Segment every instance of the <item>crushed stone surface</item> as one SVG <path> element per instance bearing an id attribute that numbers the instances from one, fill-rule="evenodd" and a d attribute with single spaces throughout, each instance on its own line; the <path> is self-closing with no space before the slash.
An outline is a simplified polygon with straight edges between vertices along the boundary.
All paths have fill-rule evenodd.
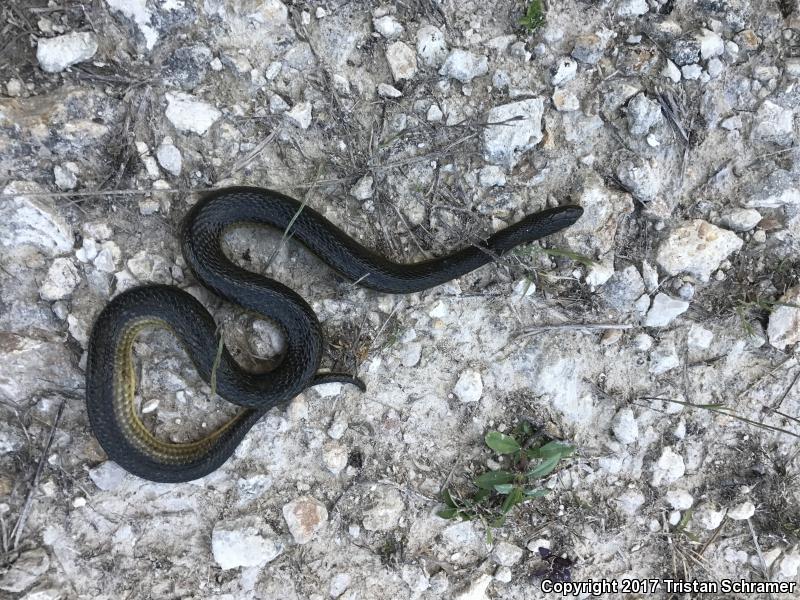
<path id="1" fill-rule="evenodd" d="M 427 1 L 409 2 L 99 0 L 89 3 L 10 0 L 0 4 L 0 513 L 0 591 L 13 600 L 86 598 L 493 599 L 547 598 L 538 585 L 547 569 L 568 569 L 572 580 L 663 578 L 800 582 L 800 464 L 798 459 L 800 288 L 800 5 L 766 0 L 621 0 L 544 2 L 544 22 L 530 30 L 520 25 L 526 2 Z M 181 221 L 203 190 L 233 185 L 266 186 L 304 201 L 357 241 L 398 262 L 419 262 L 477 242 L 533 212 L 573 202 L 586 211 L 574 228 L 512 251 L 456 281 L 409 296 L 386 295 L 353 286 L 280 232 L 244 226 L 226 232 L 226 253 L 241 267 L 276 279 L 303 295 L 320 318 L 327 344 L 322 367 L 359 375 L 368 391 L 337 383 L 314 387 L 265 415 L 221 469 L 196 482 L 167 485 L 140 480 L 109 461 L 92 434 L 84 405 L 85 350 L 95 318 L 112 297 L 138 284 L 159 283 L 186 289 L 210 310 L 233 356 L 245 369 L 265 373 L 279 364 L 286 343 L 280 330 L 199 286 L 180 253 Z M 213 393 L 169 331 L 146 330 L 134 341 L 135 398 L 145 424 L 159 439 L 186 443 L 207 435 L 238 410 Z M 483 440 L 489 429 L 508 433 L 525 420 L 544 437 L 573 445 L 577 451 L 537 484 L 548 493 L 513 508 L 502 527 L 440 518 L 442 488 L 469 495 L 474 477 L 501 465 Z"/>

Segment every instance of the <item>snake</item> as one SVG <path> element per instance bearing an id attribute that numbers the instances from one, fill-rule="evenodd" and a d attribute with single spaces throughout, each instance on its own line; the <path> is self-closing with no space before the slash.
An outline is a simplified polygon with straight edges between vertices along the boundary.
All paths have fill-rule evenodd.
<path id="1" fill-rule="evenodd" d="M 222 298 L 277 324 L 285 338 L 285 352 L 274 370 L 256 375 L 242 368 L 220 340 L 217 324 L 203 305 L 189 293 L 174 286 L 149 284 L 130 288 L 116 295 L 97 316 L 88 341 L 86 371 L 86 404 L 91 431 L 109 458 L 135 476 L 155 482 L 174 483 L 198 479 L 216 470 L 231 457 L 249 430 L 273 407 L 284 405 L 309 387 L 338 381 L 367 390 L 362 380 L 348 374 L 319 371 L 324 344 L 322 329 L 314 310 L 299 294 L 276 280 L 238 266 L 224 253 L 223 238 L 230 229 L 242 225 L 267 226 L 302 244 L 345 279 L 363 287 L 390 294 L 407 294 L 426 290 L 459 277 L 493 261 L 515 247 L 551 235 L 575 223 L 584 211 L 577 205 L 564 205 L 534 213 L 486 238 L 447 255 L 409 264 L 394 262 L 364 246 L 306 204 L 279 192 L 257 187 L 230 187 L 206 193 L 189 211 L 181 226 L 181 251 L 192 274 L 204 286 Z M 136 383 L 133 344 L 144 329 L 165 329 L 177 338 L 202 379 L 223 399 L 241 407 L 229 420 L 200 439 L 189 442 L 166 441 L 153 434 L 143 421 L 135 399 Z"/>

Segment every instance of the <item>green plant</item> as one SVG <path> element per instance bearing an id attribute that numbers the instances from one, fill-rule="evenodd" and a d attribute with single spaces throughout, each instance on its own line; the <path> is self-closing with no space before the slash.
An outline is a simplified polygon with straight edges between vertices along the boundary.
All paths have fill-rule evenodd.
<path id="1" fill-rule="evenodd" d="M 542 0 L 532 0 L 528 3 L 525 15 L 517 22 L 529 32 L 531 32 L 542 26 L 545 21 L 544 10 Z"/>
<path id="2" fill-rule="evenodd" d="M 495 431 L 489 431 L 485 437 L 485 444 L 501 456 L 503 468 L 479 473 L 472 482 L 474 489 L 471 494 L 462 497 L 454 494 L 448 489 L 443 490 L 442 500 L 446 507 L 437 513 L 441 518 L 468 520 L 479 519 L 491 527 L 501 527 L 505 522 L 507 516 L 516 505 L 544 496 L 549 490 L 537 487 L 537 483 L 555 470 L 561 460 L 572 455 L 574 447 L 558 442 L 545 440 L 538 436 L 530 423 L 522 422 L 508 435 Z"/>

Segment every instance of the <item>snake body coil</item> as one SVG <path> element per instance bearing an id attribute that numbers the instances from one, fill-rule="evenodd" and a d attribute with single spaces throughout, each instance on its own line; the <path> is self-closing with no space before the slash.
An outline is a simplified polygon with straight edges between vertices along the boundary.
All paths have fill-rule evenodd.
<path id="1" fill-rule="evenodd" d="M 298 294 L 276 281 L 241 268 L 230 261 L 222 250 L 222 237 L 228 228 L 241 224 L 267 225 L 291 235 L 344 277 L 365 287 L 388 293 L 409 293 L 428 289 L 472 271 L 518 245 L 545 237 L 573 224 L 583 212 L 579 206 L 564 206 L 532 214 L 479 243 L 443 257 L 407 265 L 395 263 L 365 248 L 312 209 L 285 195 L 260 188 L 238 187 L 214 191 L 200 200 L 187 215 L 182 231 L 182 252 L 196 279 L 219 296 L 276 322 L 283 329 L 287 349 L 278 367 L 260 376 L 243 370 L 224 347 L 215 372 L 217 393 L 227 400 L 244 408 L 231 420 L 201 440 L 176 444 L 157 439 L 144 425 L 134 403 L 135 378 L 131 346 L 142 328 L 159 327 L 170 330 L 182 343 L 202 379 L 209 383 L 217 356 L 218 339 L 214 320 L 202 305 L 189 294 L 173 287 L 154 285 L 138 287 L 119 294 L 104 309 L 95 322 L 89 342 L 86 376 L 87 408 L 93 432 L 109 457 L 131 473 L 152 481 L 175 482 L 194 480 L 215 470 L 230 457 L 245 434 L 268 409 L 286 402 L 310 386 L 335 380 L 364 386 L 358 379 L 341 374 L 318 374 L 322 348 L 322 333 L 315 312 Z"/>

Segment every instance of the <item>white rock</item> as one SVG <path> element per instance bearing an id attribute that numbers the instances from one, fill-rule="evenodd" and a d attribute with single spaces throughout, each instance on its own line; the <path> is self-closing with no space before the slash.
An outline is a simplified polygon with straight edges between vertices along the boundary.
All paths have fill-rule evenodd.
<path id="1" fill-rule="evenodd" d="M 121 252 L 117 244 L 112 241 L 107 241 L 102 243 L 96 257 L 93 262 L 94 266 L 100 271 L 106 273 L 111 273 L 115 272 L 121 259 Z"/>
<path id="2" fill-rule="evenodd" d="M 413 367 L 417 365 L 421 358 L 422 344 L 418 342 L 409 342 L 411 343 L 404 344 L 400 352 L 400 360 L 404 367 Z"/>
<path id="3" fill-rule="evenodd" d="M 557 63 L 556 70 L 551 79 L 551 82 L 554 87 L 559 87 L 574 79 L 577 73 L 577 62 L 569 57 L 562 57 Z"/>
<path id="4" fill-rule="evenodd" d="M 22 94 L 23 88 L 23 83 L 20 79 L 16 78 L 10 78 L 6 83 L 6 92 L 9 97 L 18 97 Z"/>
<path id="5" fill-rule="evenodd" d="M 42 548 L 39 548 L 22 552 L 0 579 L 0 590 L 12 593 L 19 593 L 25 590 L 35 583 L 49 569 L 50 561 L 46 551 Z"/>
<path id="6" fill-rule="evenodd" d="M 395 87 L 385 83 L 379 83 L 377 89 L 378 95 L 384 98 L 398 98 L 402 96 L 402 92 Z"/>
<path id="7" fill-rule="evenodd" d="M 767 331 L 770 344 L 777 349 L 781 350 L 800 341 L 800 309 L 791 305 L 800 306 L 800 286 L 796 286 L 786 291 L 780 299 L 780 304 L 774 308 L 770 314 Z"/>
<path id="8" fill-rule="evenodd" d="M 443 63 L 447 56 L 447 46 L 445 41 L 445 37 L 441 30 L 431 25 L 427 25 L 420 28 L 417 33 L 417 40 L 416 47 L 418 56 L 424 65 L 431 67 L 438 67 Z"/>
<path id="9" fill-rule="evenodd" d="M 721 75 L 725 68 L 725 64 L 719 58 L 713 58 L 708 61 L 707 67 L 707 71 L 709 75 L 712 79 L 716 78 Z"/>
<path id="10" fill-rule="evenodd" d="M 687 343 L 690 349 L 705 349 L 709 348 L 714 336 L 713 332 L 697 324 L 692 324 L 687 336 Z"/>
<path id="11" fill-rule="evenodd" d="M 252 515 L 217 522 L 213 529 L 211 542 L 214 559 L 223 570 L 245 567 L 255 567 L 262 566 L 275 559 L 283 550 L 282 545 L 270 526 L 259 517 Z"/>
<path id="12" fill-rule="evenodd" d="M 274 80 L 280 73 L 282 69 L 283 65 L 280 61 L 274 61 L 270 63 L 265 71 L 265 78 L 270 81 Z"/>
<path id="13" fill-rule="evenodd" d="M 638 424 L 632 410 L 628 407 L 624 407 L 617 412 L 612 421 L 612 430 L 616 439 L 626 445 L 635 442 L 639 435 Z"/>
<path id="14" fill-rule="evenodd" d="M 290 108 L 289 104 L 278 94 L 271 94 L 269 101 L 269 110 L 271 114 L 282 114 L 288 111 Z"/>
<path id="15" fill-rule="evenodd" d="M 96 36 L 90 32 L 72 33 L 67 34 L 52 38 L 39 38 L 37 49 L 37 59 L 42 69 L 47 72 L 52 73 L 60 72 L 73 65 L 90 59 L 94 56 L 98 48 Z"/>
<path id="16" fill-rule="evenodd" d="M 523 549 L 515 545 L 505 541 L 500 541 L 495 544 L 492 554 L 492 559 L 499 565 L 509 567 L 519 562 L 523 556 Z"/>
<path id="17" fill-rule="evenodd" d="M 73 234 L 72 229 L 61 216 L 53 204 L 48 200 L 20 195 L 9 199 L 0 197 L 0 245 L 8 247 L 25 246 L 34 246 L 50 257 L 71 252 L 73 245 Z M 40 193 L 45 191 L 34 182 L 12 181 L 3 190 L 2 195 L 33 193 Z"/>
<path id="18" fill-rule="evenodd" d="M 572 92 L 567 90 L 557 89 L 553 92 L 552 101 L 557 111 L 562 112 L 572 112 L 578 110 L 580 107 L 580 103 L 578 97 Z"/>
<path id="19" fill-rule="evenodd" d="M 684 490 L 680 489 L 671 490 L 666 493 L 666 499 L 672 508 L 682 511 L 687 510 L 693 505 L 694 500 L 691 494 Z"/>
<path id="20" fill-rule="evenodd" d="M 539 538 L 529 541 L 526 545 L 527 549 L 532 552 L 538 553 L 541 548 L 549 550 L 551 547 L 551 541 L 543 538 Z"/>
<path id="21" fill-rule="evenodd" d="M 685 464 L 682 456 L 674 452 L 671 447 L 668 446 L 663 448 L 661 456 L 654 466 L 651 483 L 654 487 L 669 484 L 681 478 L 685 473 Z"/>
<path id="22" fill-rule="evenodd" d="M 66 165 L 56 165 L 53 170 L 54 172 L 54 179 L 57 187 L 62 190 L 67 191 L 75 189 L 77 186 L 78 181 L 75 172 Z"/>
<path id="23" fill-rule="evenodd" d="M 618 496 L 616 500 L 618 510 L 624 514 L 631 516 L 635 515 L 639 510 L 646 500 L 643 494 L 638 490 L 627 490 Z"/>
<path id="24" fill-rule="evenodd" d="M 90 263 L 97 257 L 97 253 L 101 250 L 97 247 L 97 243 L 92 238 L 86 237 L 83 240 L 83 244 L 75 252 L 75 258 L 76 258 L 83 263 Z"/>
<path id="25" fill-rule="evenodd" d="M 535 282 L 528 278 L 523 278 L 515 283 L 513 289 L 513 295 L 518 298 L 532 297 L 536 291 L 536 286 Z"/>
<path id="26" fill-rule="evenodd" d="M 51 263 L 46 276 L 42 284 L 39 289 L 39 293 L 42 299 L 48 301 L 60 300 L 69 297 L 80 281 L 80 277 L 77 268 L 71 259 L 62 257 L 56 259 Z"/>
<path id="27" fill-rule="evenodd" d="M 386 15 L 378 18 L 373 18 L 373 25 L 375 30 L 385 38 L 390 39 L 398 37 L 403 33 L 403 27 L 392 15 Z"/>
<path id="28" fill-rule="evenodd" d="M 509 567 L 501 566 L 496 569 L 494 576 L 494 579 L 502 583 L 509 583 L 513 577 L 511 569 Z"/>
<path id="29" fill-rule="evenodd" d="M 506 185 L 506 177 L 502 168 L 494 165 L 487 165 L 480 170 L 479 175 L 479 183 L 485 187 L 500 187 Z"/>
<path id="30" fill-rule="evenodd" d="M 342 412 L 336 414 L 333 422 L 327 432 L 330 437 L 335 440 L 341 439 L 348 428 L 348 424 Z M 323 386 L 316 386 L 317 389 Z"/>
<path id="31" fill-rule="evenodd" d="M 316 532 L 324 526 L 328 519 L 328 513 L 326 507 L 320 502 L 311 496 L 302 496 L 284 505 L 282 510 L 284 518 L 291 534 L 297 544 L 305 544 L 311 540 Z"/>
<path id="32" fill-rule="evenodd" d="M 671 275 L 685 272 L 696 276 L 706 282 L 712 274 L 728 256 L 742 247 L 743 241 L 732 232 L 722 229 L 700 219 L 696 219 L 673 230 L 659 247 L 656 259 L 660 266 Z"/>
<path id="33" fill-rule="evenodd" d="M 348 458 L 348 452 L 346 447 L 336 441 L 331 441 L 324 444 L 322 451 L 323 461 L 326 467 L 332 474 L 337 475 L 347 466 Z"/>
<path id="34" fill-rule="evenodd" d="M 106 2 L 111 9 L 118 11 L 126 17 L 135 23 L 145 41 L 146 49 L 151 50 L 155 45 L 159 36 L 158 32 L 152 25 L 153 14 L 147 6 L 147 0 L 106 0 Z"/>
<path id="35" fill-rule="evenodd" d="M 753 503 L 749 501 L 746 501 L 737 505 L 728 511 L 727 516 L 734 520 L 745 520 L 751 518 L 755 513 L 755 507 Z"/>
<path id="36" fill-rule="evenodd" d="M 483 392 L 483 384 L 481 376 L 477 371 L 471 370 L 466 370 L 461 373 L 453 390 L 454 393 L 462 403 L 478 402 Z"/>
<path id="37" fill-rule="evenodd" d="M 585 279 L 585 282 L 592 287 L 595 288 L 603 285 L 611 279 L 615 273 L 613 264 L 607 263 L 595 263 L 590 266 Z"/>
<path id="38" fill-rule="evenodd" d="M 659 282 L 657 269 L 650 264 L 647 260 L 642 260 L 642 278 L 648 293 L 656 292 Z"/>
<path id="39" fill-rule="evenodd" d="M 449 54 L 439 72 L 440 75 L 453 78 L 464 83 L 469 83 L 473 78 L 485 75 L 488 71 L 488 62 L 486 56 L 479 56 L 470 52 L 460 49 L 454 49 Z"/>
<path id="40" fill-rule="evenodd" d="M 350 195 L 361 201 L 365 201 L 373 196 L 373 191 L 374 181 L 371 175 L 367 174 L 359 179 L 350 191 Z"/>
<path id="41" fill-rule="evenodd" d="M 650 361 L 649 372 L 657 376 L 680 366 L 680 361 L 673 343 L 665 343 L 658 346 L 650 355 Z"/>
<path id="42" fill-rule="evenodd" d="M 364 512 L 362 523 L 364 528 L 368 531 L 384 531 L 392 529 L 396 527 L 405 508 L 401 493 L 394 486 L 388 485 L 380 485 L 375 489 L 373 498 L 369 509 Z"/>
<path id="43" fill-rule="evenodd" d="M 522 154 L 532 148 L 542 140 L 543 136 L 541 125 L 542 117 L 544 110 L 544 102 L 542 98 L 536 98 L 499 106 L 491 109 L 488 115 L 488 124 L 484 130 L 485 157 L 488 162 L 510 169 L 514 167 L 520 159 Z"/>
<path id="44" fill-rule="evenodd" d="M 645 333 L 640 333 L 635 336 L 633 341 L 635 347 L 637 351 L 642 352 L 647 352 L 652 347 L 653 343 L 653 338 Z"/>
<path id="45" fill-rule="evenodd" d="M 221 112 L 209 104 L 189 94 L 183 93 L 169 93 L 165 94 L 168 104 L 165 114 L 168 120 L 179 130 L 203 135 L 221 116 Z"/>
<path id="46" fill-rule="evenodd" d="M 681 70 L 671 60 L 667 59 L 664 67 L 661 72 L 661 75 L 669 79 L 675 83 L 680 83 L 682 76 Z"/>
<path id="47" fill-rule="evenodd" d="M 738 232 L 744 232 L 749 231 L 756 227 L 763 217 L 756 209 L 736 209 L 725 214 L 721 217 L 720 222 L 725 228 Z"/>
<path id="48" fill-rule="evenodd" d="M 675 318 L 688 310 L 689 306 L 689 302 L 674 298 L 662 293 L 658 293 L 655 297 L 644 321 L 644 326 L 649 327 L 663 327 L 672 322 Z"/>
<path id="49" fill-rule="evenodd" d="M 700 43 L 700 52 L 703 60 L 707 60 L 723 54 L 725 49 L 724 41 L 721 36 L 714 32 L 706 29 L 702 29 L 697 38 Z"/>
<path id="50" fill-rule="evenodd" d="M 286 117 L 294 124 L 304 130 L 310 126 L 312 119 L 312 108 L 310 102 L 300 102 L 293 106 L 289 111 L 285 113 Z"/>
<path id="51" fill-rule="evenodd" d="M 432 104 L 429 108 L 427 112 L 426 117 L 429 122 L 440 122 L 443 117 L 443 113 L 437 104 Z"/>
<path id="52" fill-rule="evenodd" d="M 697 80 L 701 78 L 703 73 L 701 66 L 697 64 L 689 64 L 681 67 L 681 73 L 683 78 L 687 80 Z"/>
<path id="53" fill-rule="evenodd" d="M 793 581 L 797 576 L 798 570 L 800 570 L 800 552 L 796 551 L 788 552 L 782 557 L 779 567 L 779 577 L 784 580 L 788 580 Z"/>
<path id="54" fill-rule="evenodd" d="M 639 161 L 627 160 L 621 162 L 617 170 L 617 175 L 619 179 L 631 192 L 635 197 L 645 202 L 647 202 L 655 199 L 660 189 L 660 184 L 657 173 L 650 163 L 646 161 Z"/>
<path id="55" fill-rule="evenodd" d="M 157 150 L 156 155 L 158 162 L 164 170 L 176 177 L 180 175 L 182 168 L 182 157 L 180 151 L 172 142 L 170 138 L 166 138 L 159 146 Z"/>
<path id="56" fill-rule="evenodd" d="M 100 490 L 107 491 L 113 491 L 119 488 L 125 480 L 128 475 L 126 471 L 112 461 L 106 461 L 98 466 L 89 470 L 89 477 Z"/>
<path id="57" fill-rule="evenodd" d="M 482 574 L 474 580 L 470 582 L 467 586 L 457 593 L 453 594 L 453 600 L 487 600 L 486 592 L 493 579 L 491 575 L 486 574 Z"/>
<path id="58" fill-rule="evenodd" d="M 714 509 L 710 504 L 704 504 L 696 510 L 692 516 L 692 520 L 707 530 L 713 530 L 720 526 L 725 516 L 725 511 L 721 511 Z"/>
<path id="59" fill-rule="evenodd" d="M 646 14 L 650 9 L 646 0 L 622 0 L 618 6 L 617 10 L 617 14 L 621 17 L 625 18 L 626 17 L 638 16 Z"/>
<path id="60" fill-rule="evenodd" d="M 137 141 L 135 144 L 138 156 L 145 168 L 146 173 L 151 180 L 158 180 L 161 176 L 156 160 L 151 156 L 149 147 L 145 142 Z"/>
<path id="61" fill-rule="evenodd" d="M 394 80 L 399 81 L 413 78 L 417 70 L 416 54 L 410 47 L 403 42 L 399 41 L 391 44 L 386 50 L 386 58 L 389 64 Z"/>
<path id="62" fill-rule="evenodd" d="M 773 143 L 783 146 L 790 146 L 794 140 L 793 111 L 778 105 L 769 100 L 765 100 L 756 112 L 751 137 L 754 141 Z"/>
<path id="63" fill-rule="evenodd" d="M 629 131 L 632 135 L 642 137 L 648 134 L 650 129 L 662 123 L 661 106 L 657 101 L 649 99 L 644 93 L 639 93 L 632 98 L 628 103 L 626 110 Z"/>
<path id="64" fill-rule="evenodd" d="M 348 573 L 339 573 L 332 578 L 329 587 L 329 593 L 332 598 L 339 598 L 347 590 L 351 583 L 352 579 Z"/>

